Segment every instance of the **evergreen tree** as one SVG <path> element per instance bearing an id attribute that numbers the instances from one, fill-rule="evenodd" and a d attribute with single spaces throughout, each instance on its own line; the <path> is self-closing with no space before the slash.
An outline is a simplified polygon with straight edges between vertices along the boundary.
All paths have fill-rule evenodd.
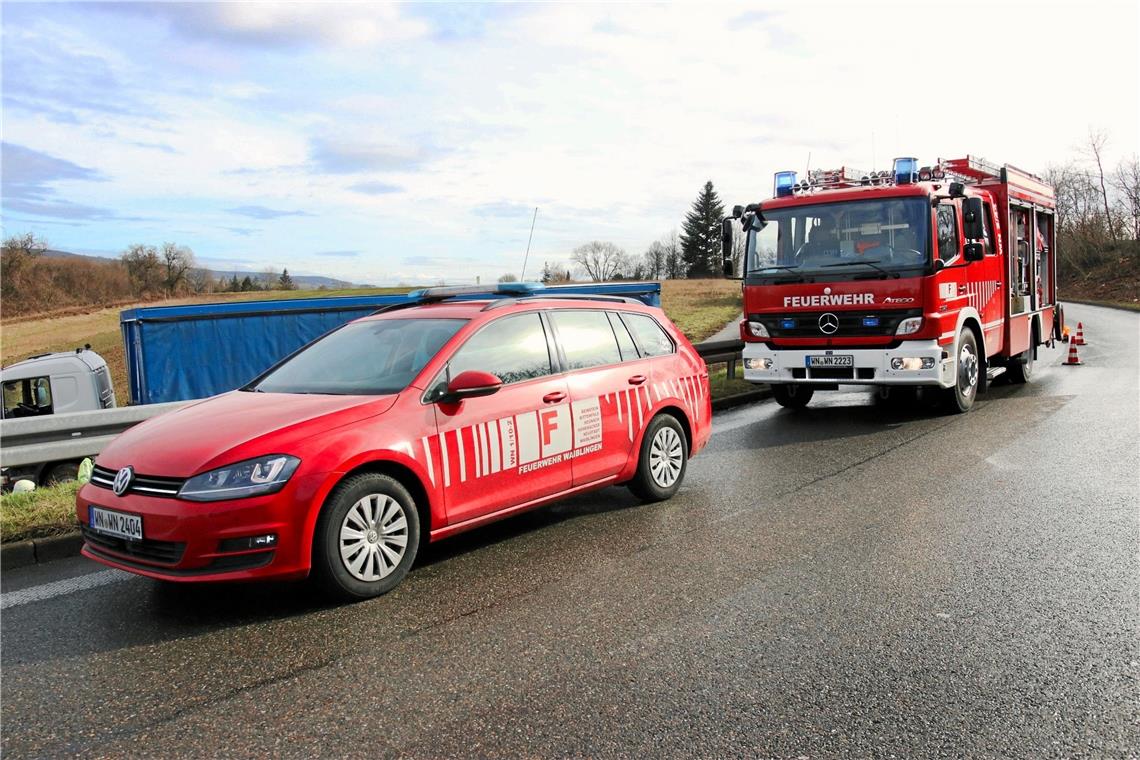
<path id="1" fill-rule="evenodd" d="M 241 284 L 235 272 L 228 284 L 227 289 L 231 292 L 237 292 L 241 290 Z"/>
<path id="2" fill-rule="evenodd" d="M 278 280 L 278 285 L 281 290 L 292 290 L 296 289 L 296 285 L 293 279 L 289 274 L 287 268 L 284 268 Z"/>
<path id="3" fill-rule="evenodd" d="M 713 187 L 713 183 L 708 181 L 694 203 L 682 226 L 681 248 L 687 276 L 691 278 L 718 276 L 721 271 L 720 260 L 720 236 L 721 222 L 724 216 L 723 206 Z"/>
<path id="4" fill-rule="evenodd" d="M 248 274 L 241 282 L 240 287 L 240 291 L 245 292 L 252 291 L 256 289 L 255 285 Z"/>

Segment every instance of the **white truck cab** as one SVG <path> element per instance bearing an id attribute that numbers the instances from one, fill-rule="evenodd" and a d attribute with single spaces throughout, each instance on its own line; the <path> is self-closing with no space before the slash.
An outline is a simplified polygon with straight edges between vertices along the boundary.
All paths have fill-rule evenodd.
<path id="1" fill-rule="evenodd" d="M 2 418 L 6 419 L 96 410 L 116 406 L 116 401 L 109 372 L 105 360 L 88 346 L 71 352 L 61 352 L 37 355 L 0 370 L 0 380 L 3 390 Z"/>

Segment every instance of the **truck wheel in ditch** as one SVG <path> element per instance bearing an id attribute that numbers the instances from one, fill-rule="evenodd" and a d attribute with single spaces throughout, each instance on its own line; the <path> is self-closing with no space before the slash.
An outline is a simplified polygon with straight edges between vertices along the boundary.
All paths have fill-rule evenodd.
<path id="1" fill-rule="evenodd" d="M 670 414 L 659 414 L 650 421 L 642 440 L 636 474 L 628 484 L 629 489 L 638 498 L 647 502 L 663 501 L 672 497 L 678 490 L 685 474 L 688 456 L 688 443 L 680 422 Z"/>
<path id="2" fill-rule="evenodd" d="M 364 473 L 350 477 L 337 486 L 326 502 L 317 521 L 313 539 L 312 573 L 315 580 L 330 595 L 351 601 L 379 596 L 394 588 L 408 573 L 419 547 L 421 526 L 415 502 L 405 487 L 393 478 L 377 473 Z"/>
<path id="3" fill-rule="evenodd" d="M 1034 352 L 1034 348 L 1032 346 L 1023 353 L 1011 358 L 1007 366 L 1007 374 L 1011 382 L 1017 384 L 1024 384 L 1030 382 L 1033 372 L 1035 363 Z"/>
<path id="4" fill-rule="evenodd" d="M 807 385 L 787 384 L 775 384 L 771 386 L 773 396 L 777 403 L 784 407 L 794 409 L 802 409 L 809 403 L 814 393 L 814 389 Z"/>
<path id="5" fill-rule="evenodd" d="M 78 475 L 79 463 L 63 463 L 52 466 L 48 469 L 42 481 L 44 486 L 51 486 L 78 479 Z"/>
<path id="6" fill-rule="evenodd" d="M 954 386 L 944 390 L 947 410 L 952 413 L 966 413 L 972 408 L 979 388 L 979 377 L 981 368 L 976 339 L 973 332 L 964 328 L 957 341 L 957 378 Z"/>

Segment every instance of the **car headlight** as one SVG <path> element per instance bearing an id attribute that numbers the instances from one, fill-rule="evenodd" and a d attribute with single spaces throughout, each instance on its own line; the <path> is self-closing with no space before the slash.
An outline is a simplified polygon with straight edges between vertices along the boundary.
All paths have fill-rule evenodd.
<path id="1" fill-rule="evenodd" d="M 242 498 L 271 493 L 281 490 L 302 461 L 294 456 L 276 454 L 255 458 L 212 470 L 188 479 L 179 492 L 179 498 L 194 501 L 216 501 Z"/>
<path id="2" fill-rule="evenodd" d="M 899 324 L 896 330 L 896 335 L 907 335 L 915 333 L 921 329 L 923 322 L 923 317 L 912 317 L 902 320 Z"/>
<path id="3" fill-rule="evenodd" d="M 770 336 L 766 328 L 762 322 L 754 321 L 746 321 L 746 329 L 749 335 L 758 338 L 766 338 Z"/>

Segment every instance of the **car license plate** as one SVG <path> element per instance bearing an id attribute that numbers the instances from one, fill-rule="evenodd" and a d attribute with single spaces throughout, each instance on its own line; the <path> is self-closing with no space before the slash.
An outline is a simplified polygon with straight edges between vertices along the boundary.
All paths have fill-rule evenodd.
<path id="1" fill-rule="evenodd" d="M 813 355 L 806 357 L 807 360 L 806 367 L 854 367 L 853 355 Z"/>
<path id="2" fill-rule="evenodd" d="M 134 515 L 115 511 L 89 505 L 89 526 L 93 531 L 130 540 L 143 540 L 142 518 L 140 515 Z"/>

